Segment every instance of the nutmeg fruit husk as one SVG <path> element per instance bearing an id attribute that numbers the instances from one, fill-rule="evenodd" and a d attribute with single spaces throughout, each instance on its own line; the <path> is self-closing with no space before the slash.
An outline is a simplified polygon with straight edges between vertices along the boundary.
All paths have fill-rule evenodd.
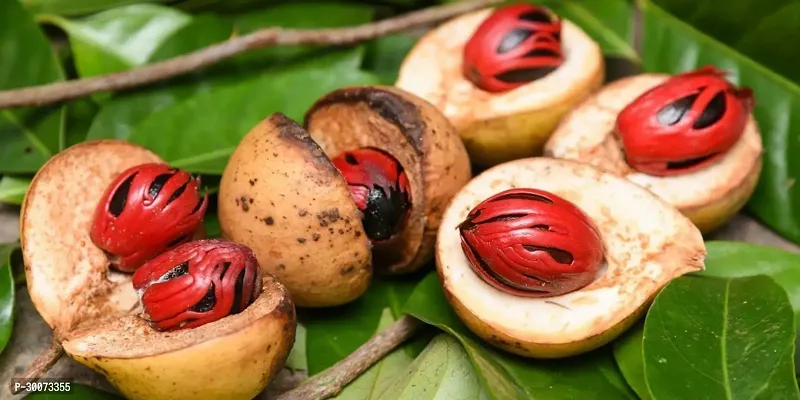
<path id="1" fill-rule="evenodd" d="M 415 96 L 395 88 L 380 86 L 355 86 L 334 91 L 320 98 L 307 112 L 303 127 L 282 114 L 273 114 L 248 132 L 233 153 L 221 179 L 219 194 L 219 218 L 223 237 L 246 245 L 254 250 L 263 269 L 274 275 L 287 286 L 296 304 L 302 307 L 325 307 L 341 305 L 355 300 L 367 290 L 374 272 L 393 274 L 412 272 L 432 259 L 436 232 L 441 214 L 452 195 L 467 182 L 471 174 L 467 153 L 450 123 L 431 105 Z M 363 147 L 375 147 L 393 156 L 404 168 L 409 180 L 413 199 L 409 217 L 405 225 L 387 247 L 372 246 L 361 222 L 362 215 L 351 197 L 346 181 L 330 160 L 342 152 Z"/>
<path id="2" fill-rule="evenodd" d="M 605 86 L 569 113 L 563 120 L 545 146 L 545 154 L 552 157 L 574 160 L 590 164 L 618 176 L 623 177 L 650 190 L 681 211 L 704 233 L 712 231 L 731 219 L 747 202 L 757 186 L 762 166 L 763 147 L 758 125 L 751 114 L 742 135 L 735 145 L 717 161 L 702 169 L 680 175 L 660 177 L 641 173 L 632 169 L 626 162 L 622 147 L 616 139 L 614 132 L 617 115 L 631 102 L 643 93 L 667 80 L 670 75 L 647 73 L 623 78 Z"/>
<path id="3" fill-rule="evenodd" d="M 481 23 L 490 16 L 494 9 L 489 8 L 465 14 L 448 21 L 424 35 L 411 50 L 402 63 L 395 86 L 417 95 L 433 104 L 451 121 L 458 131 L 474 164 L 488 166 L 520 158 L 540 155 L 544 144 L 565 114 L 602 84 L 605 76 L 603 55 L 600 46 L 578 26 L 568 20 L 562 19 L 561 42 L 565 60 L 559 68 L 544 77 L 505 93 L 489 93 L 478 88 L 462 74 L 462 58 L 465 45 Z"/>
<path id="4" fill-rule="evenodd" d="M 61 340 L 64 350 L 70 357 L 101 374 L 126 397 L 132 399 L 250 399 L 264 389 L 282 367 L 293 344 L 296 324 L 293 304 L 286 289 L 272 276 L 263 277 L 263 293 L 244 311 L 196 328 L 167 332 L 155 331 L 138 314 L 138 300 L 129 275 L 109 270 L 107 257 L 88 237 L 96 205 L 106 188 L 120 172 L 138 164 L 164 161 L 145 148 L 119 140 L 99 140 L 78 144 L 55 155 L 36 173 L 23 203 L 21 218 L 21 244 L 29 293 L 36 309 Z"/>
<path id="5" fill-rule="evenodd" d="M 673 207 L 640 186 L 587 164 L 566 160 L 539 157 L 513 161 L 490 168 L 472 180 L 456 194 L 443 217 L 437 243 L 437 269 L 445 296 L 457 314 L 472 331 L 487 342 L 505 351 L 531 358 L 560 358 L 584 353 L 608 343 L 628 329 L 644 313 L 654 297 L 672 279 L 691 272 L 703 270 L 706 251 L 701 233 L 690 221 Z M 488 197 L 511 188 L 532 188 L 544 190 L 566 199 L 582 210 L 598 228 L 604 246 L 604 264 L 595 280 L 587 286 L 563 295 L 535 298 L 517 296 L 495 289 L 473 272 L 462 250 L 458 226 L 475 206 Z"/>

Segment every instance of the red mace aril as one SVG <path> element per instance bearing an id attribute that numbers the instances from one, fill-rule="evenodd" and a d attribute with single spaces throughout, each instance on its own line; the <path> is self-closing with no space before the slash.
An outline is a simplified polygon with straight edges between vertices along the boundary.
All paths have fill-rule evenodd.
<path id="1" fill-rule="evenodd" d="M 368 147 L 342 153 L 332 160 L 334 166 L 341 172 L 349 186 L 350 193 L 356 205 L 363 215 L 362 222 L 366 234 L 372 241 L 377 242 L 388 240 L 401 229 L 408 217 L 412 205 L 410 183 L 402 166 L 394 157 L 383 151 Z"/>
<path id="2" fill-rule="evenodd" d="M 459 226 L 462 248 L 472 268 L 483 280 L 499 290 L 522 297 L 546 297 L 562 295 L 579 289 L 589 284 L 595 279 L 604 259 L 604 248 L 598 229 L 584 212 L 567 200 L 543 190 L 522 188 L 507 190 L 490 197 L 476 206 Z"/>
<path id="3" fill-rule="evenodd" d="M 709 65 L 700 69 L 675 76 L 644 93 L 624 108 L 617 118 L 616 130 L 628 163 L 632 168 L 647 174 L 661 176 L 684 174 L 705 167 L 726 153 L 739 139 L 743 133 L 749 116 L 756 102 L 750 88 L 737 88 L 725 79 L 725 72 Z"/>
<path id="4" fill-rule="evenodd" d="M 260 295 L 262 287 L 260 267 L 254 254 L 248 247 L 232 242 L 214 239 L 205 239 L 183 244 L 160 255 L 143 265 L 133 276 L 133 285 L 139 296 L 148 321 L 153 328 L 162 331 L 197 327 L 243 311 Z"/>
<path id="5" fill-rule="evenodd" d="M 517 4 L 498 8 L 478 27 L 465 46 L 462 67 L 464 76 L 479 88 L 489 92 L 502 92 L 511 90 L 543 77 L 558 68 L 564 61 L 561 43 L 561 19 L 546 7 L 527 4 Z"/>
<path id="6" fill-rule="evenodd" d="M 162 164 L 150 163 L 130 168 L 119 175 L 107 189 L 97 206 L 90 234 L 91 239 L 95 245 L 104 250 L 109 256 L 111 266 L 123 272 L 133 272 L 147 261 L 168 249 L 190 240 L 202 223 L 207 206 L 207 195 L 201 196 L 199 192 L 200 180 L 186 172 Z"/>

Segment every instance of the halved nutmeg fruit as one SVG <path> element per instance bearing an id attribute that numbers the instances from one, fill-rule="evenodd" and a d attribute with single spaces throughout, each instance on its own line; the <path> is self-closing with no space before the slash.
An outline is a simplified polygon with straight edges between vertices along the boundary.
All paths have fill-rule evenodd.
<path id="1" fill-rule="evenodd" d="M 250 399 L 264 389 L 282 367 L 294 341 L 296 323 L 293 304 L 286 289 L 273 276 L 262 276 L 251 251 L 238 244 L 214 240 L 186 241 L 202 218 L 194 214 L 204 210 L 205 198 L 190 192 L 198 190 L 192 176 L 170 168 L 155 154 L 139 146 L 116 140 L 87 141 L 56 154 L 35 176 L 24 200 L 21 217 L 21 242 L 29 293 L 36 309 L 54 331 L 54 350 L 62 347 L 69 356 L 101 374 L 126 397 L 132 399 Z M 139 279 L 135 288 L 130 275 L 120 271 L 134 269 Z M 164 241 L 174 242 L 167 251 L 161 247 Z M 108 244 L 105 250 L 92 241 Z M 138 295 L 142 295 L 143 310 Z"/>
<path id="2" fill-rule="evenodd" d="M 287 286 L 297 306 L 310 307 L 336 306 L 355 300 L 368 288 L 375 267 L 380 273 L 397 274 L 415 271 L 433 257 L 435 238 L 441 215 L 452 195 L 469 180 L 471 173 L 468 156 L 452 125 L 435 107 L 419 98 L 396 88 L 379 86 L 359 86 L 340 89 L 323 96 L 307 112 L 303 127 L 281 114 L 274 114 L 253 128 L 240 143 L 232 155 L 222 177 L 219 194 L 219 217 L 223 236 L 253 249 L 265 271 L 275 275 Z"/>
<path id="3" fill-rule="evenodd" d="M 755 100 L 749 88 L 737 88 L 725 78 L 725 73 L 710 65 L 696 70 L 673 76 L 662 74 L 643 74 L 625 78 L 607 85 L 571 112 L 563 121 L 546 145 L 545 152 L 548 156 L 576 160 L 594 165 L 649 189 L 677 208 L 694 222 L 703 233 L 709 232 L 727 221 L 741 209 L 755 190 L 762 166 L 762 143 L 758 126 L 751 113 Z"/>
<path id="4" fill-rule="evenodd" d="M 627 329 L 642 315 L 653 298 L 670 280 L 687 273 L 704 269 L 705 248 L 701 233 L 688 219 L 664 201 L 640 186 L 587 164 L 544 157 L 517 160 L 496 166 L 477 176 L 457 193 L 443 216 L 437 243 L 437 269 L 446 297 L 458 315 L 473 332 L 497 348 L 526 357 L 557 358 L 584 353 L 608 343 Z"/>
<path id="5" fill-rule="evenodd" d="M 465 144 L 473 163 L 488 166 L 524 157 L 540 155 L 544 144 L 565 114 L 603 83 L 604 77 L 604 60 L 600 46 L 579 27 L 542 6 L 522 3 L 468 13 L 447 22 L 423 36 L 407 56 L 402 65 L 395 86 L 420 96 L 435 105 L 454 124 Z"/>

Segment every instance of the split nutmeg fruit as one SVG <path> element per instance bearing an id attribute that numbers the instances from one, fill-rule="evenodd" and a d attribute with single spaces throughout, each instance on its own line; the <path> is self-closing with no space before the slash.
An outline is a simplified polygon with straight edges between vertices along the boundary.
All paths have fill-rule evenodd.
<path id="1" fill-rule="evenodd" d="M 141 218 L 151 218 L 147 207 L 163 208 L 175 204 L 192 215 L 202 209 L 205 200 L 189 191 L 196 190 L 192 178 L 181 172 L 151 165 L 136 169 L 153 180 L 140 181 L 128 175 L 119 180 L 121 174 L 143 164 L 166 164 L 159 157 L 142 147 L 118 140 L 99 140 L 78 144 L 55 155 L 36 174 L 24 200 L 21 216 L 21 241 L 29 293 L 38 312 L 53 329 L 55 346 L 60 344 L 70 357 L 103 375 L 125 396 L 132 399 L 249 399 L 264 389 L 282 367 L 293 343 L 296 323 L 293 304 L 286 289 L 272 276 L 264 276 L 259 286 L 254 280 L 259 269 L 243 246 L 214 240 L 203 240 L 181 244 L 153 258 L 137 269 L 134 280 L 144 303 L 144 318 L 138 314 L 138 296 L 130 276 L 109 267 L 117 258 L 94 244 L 90 233 L 98 208 L 123 217 L 130 212 Z M 148 237 L 130 232 L 109 242 L 127 238 L 146 243 Z M 162 228 L 181 238 L 189 232 L 165 223 Z M 182 287 L 186 290 L 177 294 L 168 292 Z M 140 226 L 146 232 L 160 227 Z M 207 293 L 215 286 L 213 300 Z M 163 174 L 148 174 L 159 169 Z M 150 220 L 163 223 L 165 218 Z"/>
<path id="2" fill-rule="evenodd" d="M 758 126 L 751 113 L 755 100 L 749 88 L 737 88 L 725 79 L 725 73 L 712 66 L 707 67 L 673 76 L 661 74 L 643 74 L 625 78 L 607 85 L 567 115 L 546 145 L 545 152 L 548 156 L 585 162 L 632 181 L 652 191 L 677 208 L 695 223 L 703 233 L 709 232 L 727 221 L 741 209 L 755 190 L 762 166 L 762 143 Z"/>
<path id="3" fill-rule="evenodd" d="M 474 178 L 456 194 L 443 216 L 437 243 L 437 268 L 445 295 L 457 314 L 473 332 L 494 346 L 509 352 L 532 358 L 561 358 L 586 352 L 608 343 L 625 331 L 642 315 L 653 298 L 670 280 L 687 273 L 704 269 L 705 247 L 700 231 L 677 210 L 641 186 L 589 165 L 574 161 L 540 157 L 513 161 L 493 167 Z"/>
<path id="4" fill-rule="evenodd" d="M 576 25 L 561 18 L 545 7 L 528 4 L 514 4 L 493 9 L 487 9 L 465 14 L 443 24 L 422 37 L 403 61 L 395 86 L 420 96 L 435 105 L 456 126 L 474 164 L 489 166 L 519 158 L 540 155 L 544 144 L 565 114 L 602 84 L 604 77 L 604 61 L 600 46 Z"/>
<path id="5" fill-rule="evenodd" d="M 303 307 L 324 307 L 345 304 L 361 296 L 370 284 L 374 265 L 383 274 L 399 274 L 414 271 L 432 259 L 436 234 L 442 213 L 453 194 L 469 180 L 471 173 L 467 152 L 449 121 L 432 105 L 414 95 L 392 87 L 374 86 L 353 86 L 334 91 L 317 100 L 308 111 L 302 127 L 282 114 L 274 114 L 254 127 L 243 139 L 232 154 L 221 179 L 218 210 L 223 237 L 253 249 L 264 271 L 274 275 L 287 287 L 297 305 Z"/>

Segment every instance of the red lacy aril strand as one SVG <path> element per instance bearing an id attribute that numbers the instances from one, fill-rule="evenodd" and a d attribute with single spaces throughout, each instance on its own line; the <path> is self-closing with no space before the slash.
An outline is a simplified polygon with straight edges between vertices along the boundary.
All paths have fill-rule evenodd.
<path id="1" fill-rule="evenodd" d="M 501 291 L 523 297 L 546 297 L 562 295 L 579 289 L 589 284 L 595 279 L 604 259 L 603 243 L 598 229 L 585 213 L 569 201 L 543 190 L 521 188 L 507 190 L 488 198 L 476 206 L 458 227 L 461 237 L 462 249 L 475 273 L 486 282 Z"/>
<path id="2" fill-rule="evenodd" d="M 363 216 L 362 221 L 366 234 L 372 241 L 377 242 L 388 240 L 401 229 L 408 217 L 412 204 L 410 184 L 406 173 L 401 164 L 393 157 L 387 153 L 378 149 L 368 147 L 345 152 L 336 157 L 332 161 L 334 165 L 342 174 L 349 186 L 351 196 Z"/>
<path id="3" fill-rule="evenodd" d="M 153 328 L 161 331 L 194 328 L 243 311 L 260 295 L 262 288 L 261 273 L 259 264 L 252 250 L 240 244 L 216 239 L 205 239 L 183 244 L 168 251 L 149 261 L 133 274 L 133 285 L 140 297 L 147 319 Z"/>
<path id="4" fill-rule="evenodd" d="M 163 164 L 151 163 L 133 167 L 120 174 L 107 189 L 96 208 L 90 234 L 92 242 L 109 255 L 111 266 L 123 272 L 133 272 L 144 263 L 167 249 L 189 241 L 202 223 L 207 206 L 207 195 L 201 196 L 199 192 L 200 180 L 185 172 Z"/>
<path id="5" fill-rule="evenodd" d="M 508 91 L 542 78 L 559 67 L 564 61 L 561 42 L 561 31 L 562 23 L 559 17 L 545 7 L 528 4 L 517 4 L 498 8 L 478 27 L 465 46 L 463 56 L 462 71 L 465 77 L 482 90 L 495 93 Z"/>
<path id="6" fill-rule="evenodd" d="M 689 173 L 705 167 L 718 160 L 737 143 L 744 131 L 755 101 L 752 91 L 746 87 L 738 88 L 725 79 L 726 73 L 712 66 L 702 68 L 672 77 L 663 83 L 649 90 L 627 105 L 617 117 L 616 130 L 628 163 L 633 168 L 648 175 L 669 176 Z"/>

